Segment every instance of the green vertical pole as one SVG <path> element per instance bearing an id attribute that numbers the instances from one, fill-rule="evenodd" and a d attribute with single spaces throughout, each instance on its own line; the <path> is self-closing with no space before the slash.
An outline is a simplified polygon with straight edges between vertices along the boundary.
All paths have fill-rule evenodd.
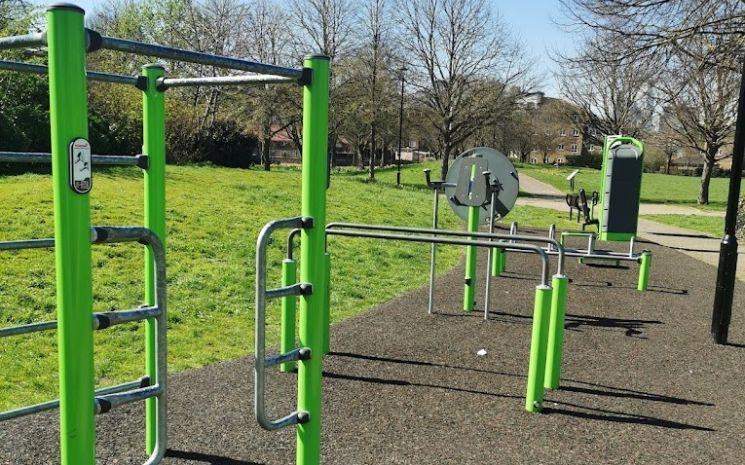
<path id="1" fill-rule="evenodd" d="M 328 252 L 325 255 L 325 261 L 326 267 L 325 271 L 326 285 L 324 296 L 324 320 L 323 324 L 324 334 L 324 354 L 328 354 L 330 350 L 330 293 L 331 271 L 331 258 Z"/>
<path id="2" fill-rule="evenodd" d="M 60 408 L 60 452 L 62 465 L 95 465 L 94 378 L 92 319 L 91 240 L 89 195 L 75 192 L 70 186 L 70 145 L 76 138 L 88 139 L 88 121 L 86 71 L 86 34 L 84 28 L 84 10 L 72 5 L 54 5 L 47 10 L 47 34 L 49 71 L 50 120 L 54 201 L 56 278 L 57 300 Z"/>
<path id="3" fill-rule="evenodd" d="M 474 246 L 466 246 L 465 283 L 463 305 L 464 310 L 469 312 L 473 311 L 475 304 L 475 285 L 477 258 L 477 248 Z M 479 228 L 479 207 L 469 207 L 468 218 L 468 232 L 478 232 Z M 473 170 L 475 172 L 475 165 Z"/>
<path id="4" fill-rule="evenodd" d="M 533 319 L 527 387 L 525 408 L 529 412 L 539 412 L 542 408 L 544 393 L 544 382 L 549 315 L 551 308 L 552 287 L 540 284 L 536 289 Z"/>
<path id="5" fill-rule="evenodd" d="M 146 65 L 142 71 L 147 80 L 147 87 L 143 95 L 143 153 L 148 156 L 149 166 L 144 175 L 144 218 L 145 226 L 154 232 L 165 245 L 166 237 L 165 204 L 165 97 L 164 92 L 157 89 L 157 80 L 164 75 L 164 68 L 160 65 Z M 156 318 L 146 320 L 145 326 L 145 351 L 146 373 L 152 383 L 157 383 L 156 374 L 157 370 L 156 351 Z M 145 401 L 146 411 L 146 453 L 151 454 L 156 444 L 158 398 L 150 398 Z M 154 262 L 150 252 L 146 247 L 145 256 L 145 281 L 146 287 L 145 298 L 148 306 L 156 303 Z"/>
<path id="6" fill-rule="evenodd" d="M 313 227 L 301 231 L 300 281 L 312 284 L 312 294 L 300 297 L 299 334 L 300 346 L 311 348 L 311 358 L 298 362 L 298 391 L 297 400 L 298 410 L 309 412 L 309 421 L 297 426 L 297 465 L 318 465 L 320 461 L 321 418 L 322 404 L 322 376 L 325 284 L 325 243 L 328 131 L 329 83 L 329 57 L 314 55 L 306 57 L 304 65 L 312 74 L 310 82 L 304 84 L 303 121 L 302 193 L 302 216 L 313 218 Z"/>
<path id="7" fill-rule="evenodd" d="M 568 278 L 564 275 L 557 275 L 553 276 L 552 285 L 553 291 L 552 295 L 546 354 L 546 367 L 545 372 L 544 387 L 548 389 L 558 389 L 560 382 L 560 378 L 564 339 L 564 327 L 568 287 Z"/>
<path id="8" fill-rule="evenodd" d="M 281 301 L 281 326 L 280 353 L 288 353 L 296 347 L 296 342 L 295 338 L 296 330 L 296 296 L 292 295 L 283 297 Z M 297 262 L 293 259 L 288 258 L 282 261 L 282 274 L 281 285 L 284 287 L 294 285 L 297 281 Z M 293 371 L 296 366 L 295 362 L 287 362 L 280 365 L 280 371 L 285 373 Z"/>
<path id="9" fill-rule="evenodd" d="M 499 273 L 500 275 L 505 272 L 506 269 L 507 253 L 504 249 L 502 253 L 499 263 Z"/>
<path id="10" fill-rule="evenodd" d="M 642 253 L 641 258 L 639 276 L 638 285 L 637 289 L 640 291 L 646 291 L 648 286 L 649 277 L 651 265 L 652 257 L 652 253 L 648 250 L 644 250 Z"/>
<path id="11" fill-rule="evenodd" d="M 491 269 L 491 274 L 493 277 L 497 277 L 501 275 L 501 261 L 503 260 L 504 252 L 501 248 L 494 248 L 492 254 L 493 252 L 493 257 Z"/>

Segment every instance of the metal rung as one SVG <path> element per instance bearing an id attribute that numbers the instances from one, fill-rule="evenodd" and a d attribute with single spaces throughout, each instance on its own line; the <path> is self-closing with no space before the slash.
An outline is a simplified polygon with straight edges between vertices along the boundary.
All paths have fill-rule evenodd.
<path id="1" fill-rule="evenodd" d="M 4 241 L 0 242 L 0 251 L 5 250 L 20 250 L 25 249 L 48 248 L 54 248 L 54 239 L 50 238 L 45 239 L 32 239 L 26 240 Z"/>
<path id="2" fill-rule="evenodd" d="M 302 411 L 295 411 L 290 414 L 273 422 L 269 425 L 261 424 L 262 427 L 269 430 L 275 430 L 298 424 L 305 424 L 310 420 L 310 416 L 308 412 Z"/>
<path id="3" fill-rule="evenodd" d="M 266 291 L 265 295 L 267 299 L 274 299 L 288 296 L 311 295 L 312 293 L 312 285 L 308 283 L 297 283 L 290 286 L 283 287 L 272 289 Z"/>
<path id="4" fill-rule="evenodd" d="M 95 397 L 95 414 L 101 414 L 106 413 L 115 407 L 161 395 L 164 391 L 159 384 L 123 392 L 119 392 Z"/>
<path id="5" fill-rule="evenodd" d="M 42 412 L 57 409 L 59 406 L 59 399 L 55 400 L 2 412 L 0 414 L 0 421 L 3 421 Z M 104 388 L 99 389 L 95 391 L 95 396 L 101 396 L 149 386 L 150 382 L 148 377 L 143 377 L 139 380 L 130 382 Z"/>
<path id="6" fill-rule="evenodd" d="M 269 356 L 265 357 L 265 366 L 272 366 L 288 362 L 298 361 L 303 360 L 307 360 L 311 358 L 311 349 L 306 347 L 301 348 L 297 348 L 289 352 L 273 356 Z"/>
<path id="7" fill-rule="evenodd" d="M 143 169 L 147 169 L 149 165 L 149 159 L 147 155 L 139 154 L 134 156 L 124 155 L 92 155 L 91 160 L 94 165 L 125 166 L 137 166 Z M 51 153 L 35 152 L 0 152 L 0 162 L 19 163 L 51 163 Z"/>
<path id="8" fill-rule="evenodd" d="M 92 319 L 93 330 L 101 330 L 113 326 L 129 322 L 138 321 L 156 317 L 160 314 L 160 309 L 156 306 L 151 306 L 128 310 L 93 313 Z M 42 322 L 29 324 L 0 329 L 0 338 L 57 329 L 57 321 Z"/>

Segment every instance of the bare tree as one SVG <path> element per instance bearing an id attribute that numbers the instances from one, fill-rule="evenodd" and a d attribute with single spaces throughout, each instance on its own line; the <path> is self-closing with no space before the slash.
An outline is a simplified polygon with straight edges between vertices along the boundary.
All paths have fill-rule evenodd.
<path id="1" fill-rule="evenodd" d="M 662 93 L 664 113 L 662 123 L 668 128 L 672 130 L 673 136 L 682 146 L 687 147 L 701 154 L 704 162 L 698 199 L 699 204 L 709 204 L 709 186 L 713 168 L 717 161 L 731 155 L 721 153 L 723 147 L 730 143 L 734 134 L 736 115 L 736 97 L 739 85 L 739 74 L 725 67 L 715 65 L 703 58 L 696 58 L 706 56 L 705 50 L 717 49 L 717 43 L 722 38 L 714 35 L 700 35 L 690 40 L 686 48 L 697 52 L 691 54 L 679 52 L 669 64 L 665 79 L 660 82 L 659 88 Z"/>
<path id="2" fill-rule="evenodd" d="M 429 123 L 436 129 L 439 149 L 442 159 L 442 175 L 446 175 L 450 156 L 460 147 L 481 127 L 501 117 L 512 108 L 504 103 L 514 99 L 514 94 L 521 94 L 519 86 L 527 76 L 528 65 L 517 44 L 511 41 L 501 21 L 492 11 L 490 2 L 483 0 L 401 0 L 397 6 L 402 15 L 403 52 L 414 75 L 411 81 L 422 104 L 428 109 Z"/>
<path id="3" fill-rule="evenodd" d="M 624 60 L 639 54 L 680 53 L 711 64 L 728 67 L 734 71 L 739 71 L 739 60 L 733 50 L 742 50 L 745 38 L 742 33 L 745 28 L 745 10 L 741 0 L 560 0 L 567 15 L 566 27 L 576 32 L 588 31 L 603 32 L 626 41 L 628 47 L 615 55 L 606 56 L 606 61 L 617 59 Z M 688 49 L 687 41 L 701 35 L 715 35 L 722 39 L 719 49 L 713 50 Z"/>
<path id="4" fill-rule="evenodd" d="M 556 60 L 560 63 L 559 86 L 563 96 L 580 110 L 579 130 L 589 127 L 595 129 L 593 133 L 602 135 L 623 134 L 637 137 L 641 131 L 649 126 L 655 113 L 654 86 L 660 67 L 657 56 L 652 54 L 631 54 L 628 59 L 606 60 L 607 56 L 617 56 L 620 50 L 626 50 L 626 42 L 604 32 L 598 37 L 586 41 L 583 51 L 576 57 L 560 57 Z M 602 145 L 601 139 L 592 141 Z"/>

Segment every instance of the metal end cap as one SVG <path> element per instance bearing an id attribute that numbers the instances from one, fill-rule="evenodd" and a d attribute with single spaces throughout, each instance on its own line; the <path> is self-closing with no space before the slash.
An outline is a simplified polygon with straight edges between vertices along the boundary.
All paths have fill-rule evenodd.
<path id="1" fill-rule="evenodd" d="M 85 14 L 85 10 L 77 5 L 71 3 L 61 2 L 57 2 L 51 4 L 47 6 L 46 11 L 49 11 L 61 9 L 69 10 L 81 13 L 81 14 Z"/>
<path id="2" fill-rule="evenodd" d="M 297 420 L 298 424 L 304 424 L 310 421 L 310 414 L 307 412 L 297 412 Z"/>
<path id="3" fill-rule="evenodd" d="M 318 53 L 320 54 L 309 54 L 304 57 L 305 60 L 314 59 L 321 59 L 325 60 L 330 61 L 330 57 L 326 55 L 322 54 Z"/>

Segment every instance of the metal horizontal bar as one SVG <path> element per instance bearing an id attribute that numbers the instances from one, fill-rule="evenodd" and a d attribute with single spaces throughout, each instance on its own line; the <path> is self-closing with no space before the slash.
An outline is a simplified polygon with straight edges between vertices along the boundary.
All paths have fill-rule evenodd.
<path id="1" fill-rule="evenodd" d="M 48 75 L 48 67 L 43 65 L 5 60 L 0 60 L 0 70 L 43 75 Z M 91 71 L 87 71 L 86 75 L 89 80 L 94 81 L 124 84 L 138 86 L 139 78 L 136 76 L 131 76 Z"/>
<path id="2" fill-rule="evenodd" d="M 296 348 L 289 352 L 282 354 L 271 356 L 265 357 L 265 366 L 272 366 L 277 365 L 283 363 L 302 360 L 307 360 L 311 358 L 311 349 L 304 347 L 302 348 Z"/>
<path id="3" fill-rule="evenodd" d="M 260 425 L 265 429 L 271 431 L 278 430 L 289 426 L 307 423 L 310 418 L 309 412 L 299 411 L 294 411 L 288 415 L 275 421 L 270 421 L 263 419 L 259 419 Z"/>
<path id="4" fill-rule="evenodd" d="M 106 413 L 112 409 L 117 407 L 123 405 L 147 399 L 152 397 L 161 395 L 163 391 L 160 385 L 158 384 L 151 386 L 141 387 L 137 389 L 103 395 L 95 397 L 95 414 Z"/>
<path id="5" fill-rule="evenodd" d="M 113 326 L 129 322 L 138 321 L 150 318 L 157 317 L 161 311 L 157 306 L 151 306 L 136 309 L 93 313 L 92 318 L 92 326 L 93 330 L 101 330 Z M 16 326 L 0 329 L 0 338 L 56 329 L 58 325 L 56 321 L 42 322 Z"/>
<path id="6" fill-rule="evenodd" d="M 0 242 L 0 251 L 5 250 L 18 250 L 25 249 L 48 248 L 54 248 L 54 239 L 48 238 L 43 239 L 18 240 L 14 241 L 4 241 Z"/>
<path id="7" fill-rule="evenodd" d="M 23 407 L 3 412 L 0 412 L 0 421 L 4 421 L 45 411 L 53 410 L 59 408 L 59 400 L 57 399 L 42 403 Z M 144 377 L 139 380 L 99 389 L 95 391 L 95 395 L 99 396 L 126 391 L 146 386 L 150 383 L 148 377 Z"/>
<path id="8" fill-rule="evenodd" d="M 282 76 L 299 80 L 303 75 L 303 70 L 260 63 L 247 60 L 173 48 L 155 44 L 148 44 L 130 40 L 111 37 L 101 36 L 101 48 L 106 49 L 185 62 L 200 64 L 249 72 L 258 74 Z M 90 33 L 96 34 L 91 30 Z"/>
<path id="9" fill-rule="evenodd" d="M 48 321 L 44 322 L 34 323 L 10 327 L 0 329 L 0 338 L 45 331 L 52 330 L 57 328 L 57 321 Z"/>
<path id="10" fill-rule="evenodd" d="M 539 255 L 542 261 L 541 285 L 549 285 L 548 255 L 545 249 L 537 246 L 522 244 L 515 244 L 503 242 L 445 238 L 433 236 L 418 236 L 406 234 L 395 234 L 336 229 L 326 229 L 327 235 L 376 239 L 410 242 L 473 246 L 485 248 L 499 248 L 505 250 L 513 249 L 518 250 L 522 250 Z"/>
<path id="11" fill-rule="evenodd" d="M 46 35 L 43 33 L 33 33 L 25 35 L 6 37 L 0 38 L 0 50 L 12 49 L 44 45 L 46 44 Z"/>
<path id="12" fill-rule="evenodd" d="M 139 321 L 156 317 L 162 312 L 157 306 L 150 306 L 136 309 L 94 313 L 94 321 L 93 319 L 94 330 L 101 330 L 113 326 L 130 322 Z"/>
<path id="13" fill-rule="evenodd" d="M 201 86 L 240 86 L 253 85 L 276 84 L 298 84 L 298 79 L 282 76 L 253 74 L 254 75 L 227 76 L 186 78 L 160 78 L 158 81 L 158 87 L 163 90 L 167 88 Z"/>
<path id="14" fill-rule="evenodd" d="M 37 152 L 0 152 L 0 162 L 19 163 L 42 163 L 51 164 L 51 153 Z M 137 155 L 133 156 L 127 155 L 91 155 L 93 165 L 140 166 L 143 164 L 142 157 L 147 157 L 144 155 Z"/>
<path id="15" fill-rule="evenodd" d="M 267 290 L 265 294 L 267 299 L 274 299 L 288 296 L 309 295 L 312 291 L 312 286 L 308 283 L 297 283 L 290 286 L 283 287 L 271 289 Z"/>

